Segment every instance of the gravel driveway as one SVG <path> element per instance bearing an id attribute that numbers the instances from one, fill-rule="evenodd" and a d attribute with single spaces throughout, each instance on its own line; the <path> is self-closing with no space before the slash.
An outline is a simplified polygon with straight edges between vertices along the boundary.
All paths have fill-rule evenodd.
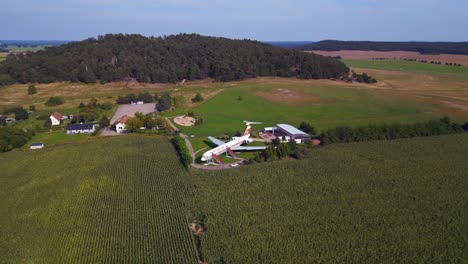
<path id="1" fill-rule="evenodd" d="M 117 110 L 111 120 L 111 124 L 113 124 L 116 120 L 125 115 L 127 115 L 133 117 L 136 112 L 141 112 L 144 114 L 148 114 L 156 111 L 155 108 L 155 103 L 147 103 L 149 104 L 135 105 L 127 104 L 123 105 L 119 105 L 119 106 Z"/>

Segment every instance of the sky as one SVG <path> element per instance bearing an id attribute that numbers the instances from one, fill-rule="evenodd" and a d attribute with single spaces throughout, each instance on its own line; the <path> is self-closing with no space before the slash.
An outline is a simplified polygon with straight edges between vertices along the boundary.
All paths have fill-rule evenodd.
<path id="1" fill-rule="evenodd" d="M 203 0 L 20 0 L 7 0 L 0 6 L 0 39 L 9 40 L 80 40 L 110 33 L 136 33 L 148 36 L 158 36 L 182 33 L 193 33 L 239 39 L 253 39 L 261 41 L 315 41 L 327 39 L 348 40 L 397 41 L 468 41 L 468 0 Z"/>

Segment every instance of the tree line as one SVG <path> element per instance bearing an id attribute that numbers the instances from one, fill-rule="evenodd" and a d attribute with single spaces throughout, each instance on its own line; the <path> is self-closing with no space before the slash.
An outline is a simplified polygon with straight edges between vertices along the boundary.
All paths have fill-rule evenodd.
<path id="1" fill-rule="evenodd" d="M 10 151 L 16 148 L 19 148 L 23 146 L 31 139 L 34 134 L 34 132 L 28 130 L 24 130 L 19 128 L 15 128 L 10 126 L 0 126 L 0 152 L 5 152 Z"/>
<path id="2" fill-rule="evenodd" d="M 320 42 L 312 43 L 297 48 L 301 50 L 318 50 L 329 51 L 352 50 L 379 51 L 409 51 L 418 52 L 422 54 L 453 54 L 468 55 L 468 42 L 384 42 L 362 41 L 347 41 L 325 40 Z"/>
<path id="3" fill-rule="evenodd" d="M 178 153 L 182 163 L 187 167 L 192 163 L 192 158 L 183 138 L 179 135 L 178 134 L 174 136 L 171 141 L 176 149 Z"/>
<path id="4" fill-rule="evenodd" d="M 140 35 L 111 34 L 78 42 L 72 42 L 58 47 L 48 47 L 38 52 L 27 54 L 10 54 L 4 63 L 0 64 L 0 85 L 5 85 L 13 82 L 24 83 L 48 83 L 58 81 L 69 81 L 89 83 L 99 82 L 104 83 L 132 78 L 140 82 L 153 83 L 174 83 L 184 80 L 198 80 L 206 78 L 213 78 L 217 81 L 231 81 L 260 76 L 279 76 L 286 77 L 293 76 L 308 79 L 337 78 L 348 75 L 349 69 L 345 64 L 336 59 L 319 55 L 303 53 L 297 50 L 286 49 L 250 40 L 233 40 L 222 38 L 201 36 L 196 34 L 183 34 L 160 37 L 145 37 Z"/>
<path id="5" fill-rule="evenodd" d="M 468 131 L 468 123 L 462 124 L 452 121 L 447 116 L 438 120 L 408 124 L 394 124 L 372 125 L 356 127 L 343 126 L 323 131 L 318 137 L 321 141 L 322 145 L 326 145 L 336 143 L 345 143 L 376 140 L 388 140 L 426 136 L 453 134 L 460 133 L 464 131 Z"/>

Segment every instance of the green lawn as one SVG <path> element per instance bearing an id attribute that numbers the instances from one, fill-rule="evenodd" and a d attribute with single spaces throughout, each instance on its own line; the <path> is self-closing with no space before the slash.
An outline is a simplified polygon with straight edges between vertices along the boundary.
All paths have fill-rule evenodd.
<path id="1" fill-rule="evenodd" d="M 468 78 L 468 67 L 462 66 L 434 65 L 436 64 L 415 62 L 400 60 L 344 60 L 345 64 L 350 67 L 363 68 L 384 70 L 397 71 L 418 72 L 422 73 L 451 74 L 462 76 Z"/>
<path id="2" fill-rule="evenodd" d="M 178 127 L 185 133 L 189 135 L 204 136 L 210 135 L 215 136 L 225 133 L 232 133 L 245 130 L 244 120 L 264 122 L 263 124 L 254 126 L 254 130 L 260 130 L 264 127 L 282 123 L 287 123 L 297 126 L 303 121 L 307 121 L 318 128 L 323 129 L 340 125 L 366 125 L 372 123 L 412 122 L 440 117 L 433 113 L 427 113 L 424 106 L 384 92 L 364 89 L 357 89 L 329 86 L 317 86 L 312 84 L 308 86 L 300 87 L 292 85 L 282 87 L 298 91 L 304 94 L 319 97 L 321 102 L 316 103 L 294 104 L 284 104 L 273 102 L 255 94 L 256 91 L 269 91 L 274 87 L 266 83 L 261 85 L 253 84 L 244 84 L 234 87 L 225 89 L 225 91 L 192 110 L 204 118 L 204 125 L 192 127 Z M 239 96 L 243 97 L 241 101 L 237 100 Z"/>
<path id="3" fill-rule="evenodd" d="M 67 134 L 62 130 L 58 131 L 38 133 L 29 141 L 32 143 L 39 142 L 44 143 L 47 148 L 50 145 L 65 143 L 80 141 L 85 140 L 91 136 L 88 134 L 77 134 L 69 135 Z M 26 144 L 23 148 L 29 148 L 30 144 Z"/>
<path id="4" fill-rule="evenodd" d="M 0 62 L 4 61 L 5 59 L 6 61 L 6 58 L 0 57 Z"/>

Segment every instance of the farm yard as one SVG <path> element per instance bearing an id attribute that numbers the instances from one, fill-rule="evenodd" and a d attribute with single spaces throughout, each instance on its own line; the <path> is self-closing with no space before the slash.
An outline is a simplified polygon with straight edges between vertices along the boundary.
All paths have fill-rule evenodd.
<path id="1" fill-rule="evenodd" d="M 119 105 L 116 111 L 111 119 L 111 124 L 118 120 L 121 116 L 127 115 L 133 117 L 136 112 L 140 112 L 146 115 L 147 114 L 157 111 L 155 109 L 155 103 L 146 103 L 148 104 L 143 104 L 139 105 L 135 104 L 127 104 Z"/>
<path id="2" fill-rule="evenodd" d="M 20 150 L 0 155 L 1 174 L 0 179 L 0 226 L 0 253 L 6 263 L 32 261 L 41 263 L 60 262 L 68 263 L 109 261 L 117 262 L 197 263 L 200 255 L 188 225 L 196 214 L 206 215 L 207 231 L 200 236 L 203 259 L 211 264 L 222 259 L 228 263 L 266 262 L 271 263 L 299 262 L 305 258 L 321 262 L 367 262 L 392 263 L 396 261 L 415 262 L 422 261 L 442 263 L 457 262 L 463 258 L 463 235 L 468 232 L 464 223 L 467 211 L 466 204 L 468 136 L 464 134 L 403 140 L 332 145 L 314 150 L 303 160 L 288 160 L 220 171 L 188 171 L 183 168 L 167 138 L 154 136 L 135 135 L 91 140 L 70 145 L 58 145 L 35 152 Z"/>

